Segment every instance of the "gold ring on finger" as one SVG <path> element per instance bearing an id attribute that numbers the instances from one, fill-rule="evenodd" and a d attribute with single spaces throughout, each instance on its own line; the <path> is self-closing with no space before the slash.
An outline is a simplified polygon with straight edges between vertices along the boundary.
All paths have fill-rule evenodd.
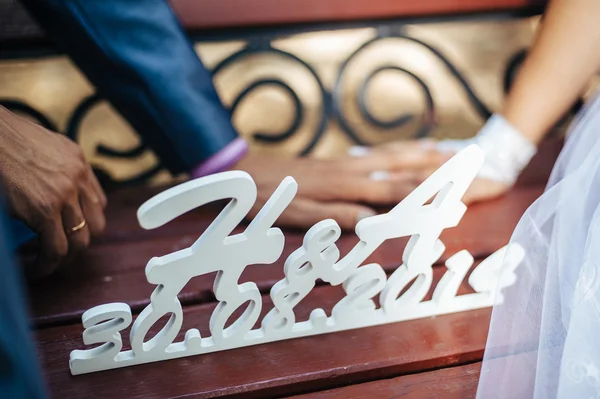
<path id="1" fill-rule="evenodd" d="M 83 221 L 74 227 L 71 228 L 70 233 L 74 233 L 84 228 L 86 224 L 86 222 L 84 219 Z"/>

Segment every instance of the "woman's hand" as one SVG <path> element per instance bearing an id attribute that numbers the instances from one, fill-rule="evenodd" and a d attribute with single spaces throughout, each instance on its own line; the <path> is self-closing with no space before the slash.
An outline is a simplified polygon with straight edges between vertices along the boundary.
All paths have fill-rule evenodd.
<path id="1" fill-rule="evenodd" d="M 493 199 L 503 195 L 511 189 L 512 185 L 507 183 L 485 178 L 477 177 L 472 183 L 463 198 L 463 203 L 470 204 Z M 436 143 L 431 140 L 420 140 L 409 142 L 393 142 L 372 148 L 371 153 L 375 155 L 380 154 L 390 154 L 394 157 L 400 157 L 405 155 L 407 148 L 413 148 L 420 146 L 427 150 L 428 158 L 448 159 L 457 153 L 454 151 L 447 151 L 443 152 L 436 149 Z M 415 167 L 415 165 L 423 166 L 415 161 L 412 165 L 408 165 L 402 172 L 406 175 L 412 175 L 417 183 L 421 183 L 440 167 L 430 163 L 428 167 Z M 465 140 L 464 147 L 474 142 L 471 140 Z M 414 153 L 417 157 L 422 156 L 423 152 L 415 151 Z"/>

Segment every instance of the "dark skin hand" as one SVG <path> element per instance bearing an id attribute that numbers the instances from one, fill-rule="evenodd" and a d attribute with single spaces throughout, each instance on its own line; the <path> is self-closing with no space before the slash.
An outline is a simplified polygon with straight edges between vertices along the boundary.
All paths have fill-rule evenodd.
<path id="1" fill-rule="evenodd" d="M 40 126 L 16 115 L 0 106 L 0 180 L 9 210 L 12 216 L 25 222 L 40 238 L 40 249 L 35 263 L 27 272 L 30 277 L 37 278 L 49 275 L 67 260 L 88 246 L 91 236 L 100 234 L 105 226 L 104 209 L 106 205 L 106 197 L 83 154 L 79 146 L 64 136 L 51 132 Z M 83 221 L 87 223 L 81 228 L 73 232 L 74 227 L 80 225 Z"/>
<path id="2" fill-rule="evenodd" d="M 353 230 L 358 220 L 375 214 L 374 206 L 382 205 L 386 206 L 395 205 L 422 182 L 424 176 L 428 176 L 450 158 L 447 154 L 442 154 L 419 142 L 396 143 L 393 151 L 374 151 L 362 157 L 340 156 L 329 159 L 299 158 L 276 158 L 261 156 L 250 153 L 231 169 L 244 170 L 252 176 L 258 187 L 258 199 L 249 216 L 254 217 L 285 176 L 293 176 L 298 184 L 298 192 L 294 200 L 277 221 L 277 225 L 306 229 L 323 219 L 332 218 L 344 229 Z M 390 178 L 379 180 L 370 179 L 371 172 L 386 171 Z"/>

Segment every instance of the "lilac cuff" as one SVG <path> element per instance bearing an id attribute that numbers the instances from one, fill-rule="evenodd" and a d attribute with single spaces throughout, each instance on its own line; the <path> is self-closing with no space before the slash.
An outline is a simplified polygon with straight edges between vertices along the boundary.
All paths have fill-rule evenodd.
<path id="1" fill-rule="evenodd" d="M 197 178 L 224 171 L 239 161 L 248 151 L 249 147 L 246 141 L 242 138 L 237 138 L 220 151 L 196 167 L 191 172 L 191 178 Z"/>

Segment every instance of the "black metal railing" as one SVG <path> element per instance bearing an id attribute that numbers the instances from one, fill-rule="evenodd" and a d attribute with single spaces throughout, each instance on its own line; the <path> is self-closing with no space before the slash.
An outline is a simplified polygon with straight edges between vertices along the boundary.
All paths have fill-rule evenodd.
<path id="1" fill-rule="evenodd" d="M 311 153 L 324 136 L 329 122 L 335 119 L 346 136 L 354 143 L 367 146 L 369 143 L 349 120 L 343 109 L 344 87 L 344 78 L 351 62 L 363 52 L 380 41 L 389 39 L 413 43 L 419 46 L 439 60 L 464 91 L 470 104 L 483 120 L 490 116 L 492 111 L 482 101 L 461 71 L 440 51 L 433 46 L 421 40 L 408 35 L 402 25 L 383 25 L 376 28 L 376 35 L 362 44 L 342 62 L 332 88 L 326 88 L 318 74 L 312 66 L 294 54 L 277 48 L 272 45 L 273 37 L 258 36 L 250 39 L 245 47 L 219 62 L 212 70 L 213 76 L 217 75 L 230 66 L 258 54 L 276 55 L 297 64 L 306 70 L 314 81 L 320 94 L 321 107 L 317 123 L 308 142 L 299 152 L 300 157 Z M 387 64 L 376 66 L 374 70 L 364 76 L 358 87 L 355 100 L 361 118 L 368 124 L 380 130 L 393 130 L 419 119 L 419 123 L 411 137 L 427 137 L 436 125 L 436 108 L 434 98 L 425 80 L 401 65 Z M 391 71 L 403 74 L 414 82 L 421 93 L 424 104 L 422 115 L 405 113 L 389 121 L 382 121 L 372 114 L 367 104 L 366 92 L 369 85 L 378 74 L 387 71 Z M 256 132 L 252 135 L 254 140 L 266 143 L 279 143 L 291 138 L 301 129 L 306 113 L 301 99 L 291 86 L 279 77 L 274 76 L 260 78 L 249 83 L 235 98 L 230 107 L 233 114 L 244 98 L 258 88 L 273 87 L 280 89 L 291 99 L 294 109 L 294 116 L 288 127 L 282 131 L 274 133 Z M 91 109 L 104 101 L 99 95 L 94 94 L 83 99 L 75 109 L 68 120 L 65 134 L 77 142 L 81 135 L 82 122 Z M 55 127 L 48 117 L 25 103 L 12 99 L 0 99 L 0 104 L 11 110 L 28 115 L 49 129 L 56 131 Z M 97 153 L 106 157 L 131 159 L 138 157 L 148 150 L 143 143 L 129 150 L 118 150 L 99 143 L 96 148 Z M 525 50 L 519 50 L 509 61 L 505 69 L 503 87 L 508 90 L 519 66 L 524 60 Z M 160 163 L 125 181 L 109 182 L 118 185 L 142 182 L 158 173 L 162 168 Z M 103 173 L 105 179 L 111 180 L 108 174 Z"/>

